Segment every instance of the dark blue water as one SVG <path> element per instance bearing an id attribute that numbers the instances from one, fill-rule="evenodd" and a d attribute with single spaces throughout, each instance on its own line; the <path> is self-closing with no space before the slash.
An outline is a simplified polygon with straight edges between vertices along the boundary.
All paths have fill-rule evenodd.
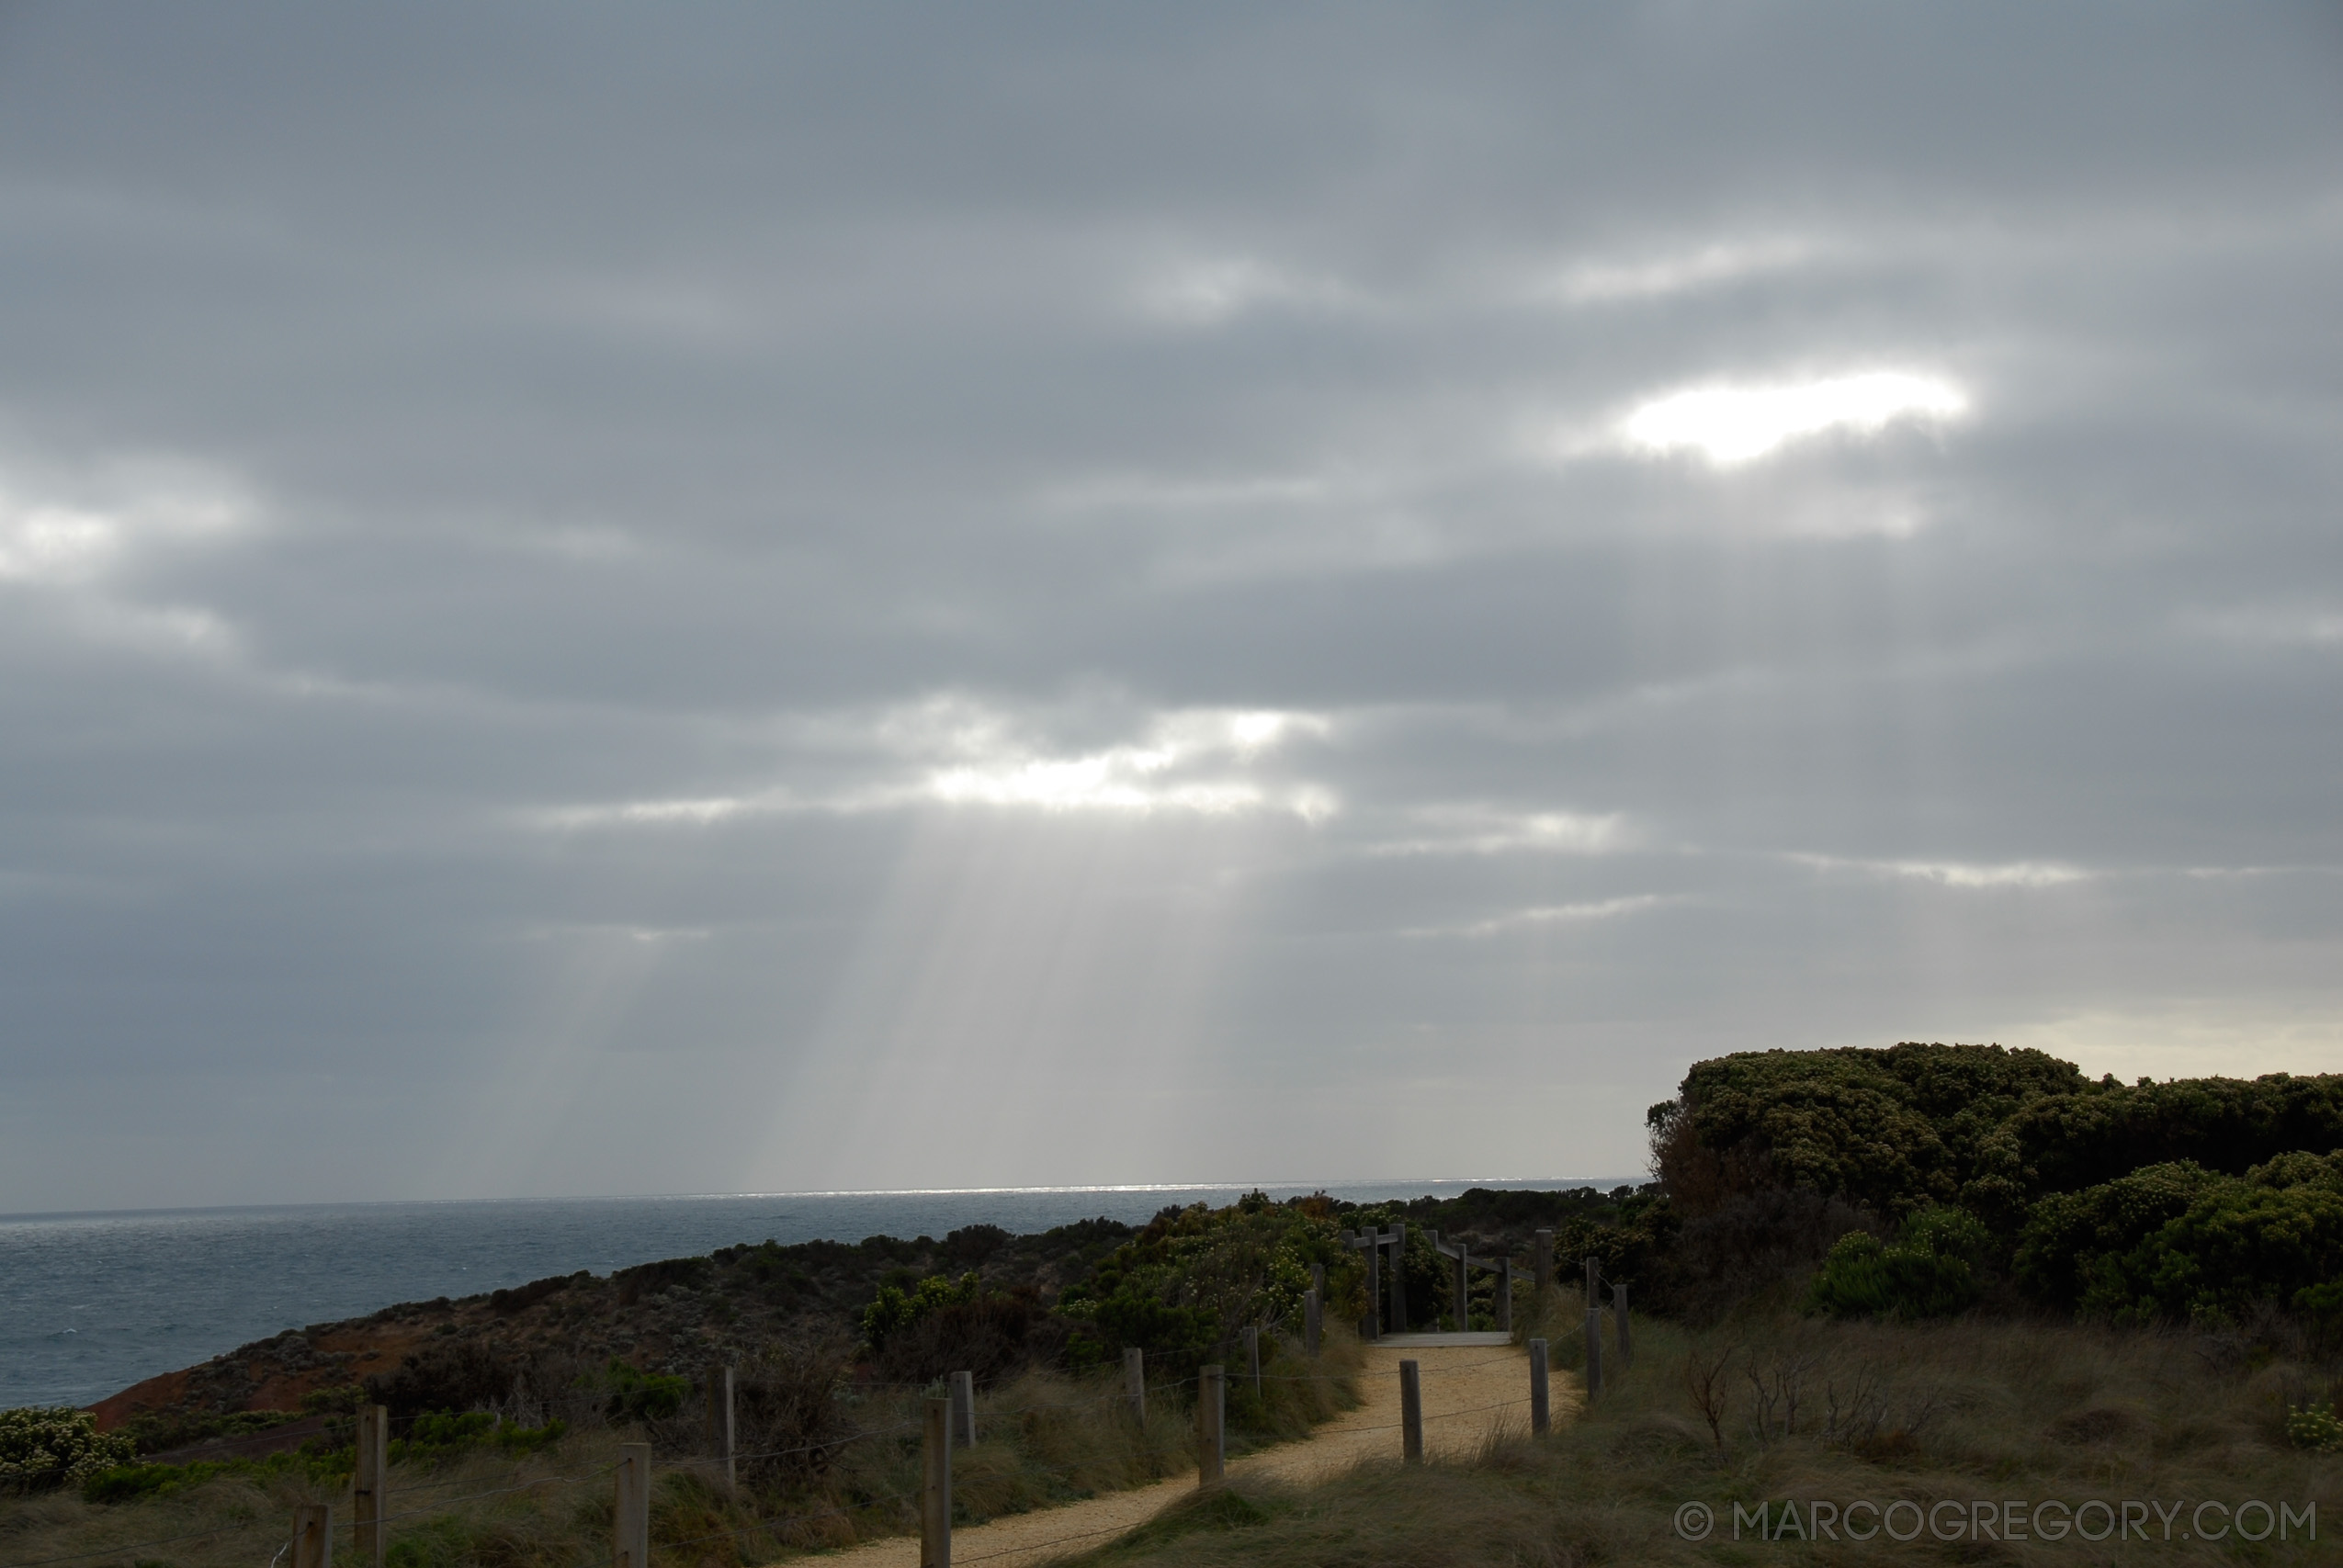
<path id="1" fill-rule="evenodd" d="M 281 1330 L 358 1315 L 401 1301 L 472 1294 L 583 1269 L 599 1272 L 743 1242 L 933 1235 L 980 1222 L 1024 1234 L 1101 1214 L 1136 1224 L 1171 1203 L 1228 1202 L 1246 1187 L 1087 1189 L 319 1205 L 0 1217 L 0 1406 L 90 1404 L 152 1375 L 187 1366 Z M 1361 1201 L 1458 1193 L 1470 1185 L 1550 1188 L 1616 1184 L 1613 1181 L 1482 1179 L 1333 1186 L 1335 1195 Z M 1311 1189 L 1269 1187 L 1275 1197 Z"/>

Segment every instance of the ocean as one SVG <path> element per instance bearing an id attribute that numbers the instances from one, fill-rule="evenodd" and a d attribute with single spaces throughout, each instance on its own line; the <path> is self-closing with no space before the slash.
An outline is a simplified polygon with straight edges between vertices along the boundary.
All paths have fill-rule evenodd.
<path id="1" fill-rule="evenodd" d="M 0 1409 L 30 1404 L 88 1405 L 150 1376 L 190 1365 L 282 1330 L 359 1315 L 399 1302 L 469 1295 L 583 1269 L 595 1273 L 749 1241 L 859 1240 L 872 1235 L 937 1236 L 979 1222 L 1025 1234 L 1101 1214 L 1136 1224 L 1170 1204 L 1227 1203 L 1251 1187 L 1234 1185 L 374 1203 L 0 1216 Z M 1478 1179 L 1329 1185 L 1330 1193 L 1356 1201 L 1454 1195 L 1473 1185 L 1545 1189 L 1617 1185 L 1620 1179 Z M 1273 1197 L 1306 1193 L 1313 1187 L 1269 1186 Z"/>

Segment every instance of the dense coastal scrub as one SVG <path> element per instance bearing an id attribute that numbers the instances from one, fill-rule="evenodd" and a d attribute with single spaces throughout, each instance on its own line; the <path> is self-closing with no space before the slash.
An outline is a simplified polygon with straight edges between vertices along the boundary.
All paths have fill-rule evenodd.
<path id="1" fill-rule="evenodd" d="M 2240 1324 L 2275 1312 L 2329 1334 L 2343 1329 L 2343 1076 L 2121 1082 L 2086 1079 L 2073 1066 L 2033 1051 L 1906 1043 L 1885 1050 L 1743 1054 L 1696 1064 L 1675 1099 L 1652 1108 L 1647 1122 L 1667 1212 L 1619 1272 L 1647 1285 L 1642 1299 L 1698 1316 L 1731 1303 L 1721 1279 L 1798 1271 L 1839 1246 L 1830 1272 L 1899 1270 L 1912 1290 L 1868 1308 L 1912 1315 L 1956 1311 L 1998 1290 L 2020 1303 L 2112 1324 Z M 1957 1232 L 1975 1290 L 1940 1280 L 1923 1287 L 1912 1225 L 1932 1234 Z M 1875 1242 L 1839 1239 L 1860 1229 Z"/>

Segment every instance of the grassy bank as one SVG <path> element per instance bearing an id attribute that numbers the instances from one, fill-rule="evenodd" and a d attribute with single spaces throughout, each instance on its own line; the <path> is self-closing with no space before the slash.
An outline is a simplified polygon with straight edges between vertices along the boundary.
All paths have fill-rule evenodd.
<path id="1" fill-rule="evenodd" d="M 653 1559 L 681 1568 L 731 1568 L 917 1529 L 920 1416 L 927 1387 L 820 1387 L 821 1408 L 760 1429 L 814 1433 L 809 1445 L 771 1437 L 763 1450 L 743 1433 L 742 1486 L 729 1495 L 693 1450 L 697 1427 L 688 1411 L 672 1422 L 581 1428 L 540 1451 L 515 1458 L 487 1445 L 433 1462 L 392 1466 L 390 1561 L 400 1568 L 568 1568 L 607 1560 L 614 1485 L 609 1473 L 620 1442 L 648 1438 L 654 1444 Z M 1034 1371 L 978 1394 L 979 1443 L 954 1455 L 956 1517 L 966 1525 L 1148 1483 L 1194 1470 L 1192 1385 L 1183 1380 L 1151 1389 L 1144 1425 L 1131 1417 L 1117 1373 L 1080 1377 Z M 70 1490 L 0 1501 L 0 1562 L 17 1564 L 71 1556 L 87 1568 L 247 1568 L 271 1561 L 300 1504 L 329 1503 L 345 1528 L 349 1517 L 346 1471 L 287 1456 L 273 1461 L 192 1470 L 184 1480 L 119 1504 L 94 1505 Z M 1336 1335 L 1310 1377 L 1290 1348 L 1274 1352 L 1265 1401 L 1238 1386 L 1228 1400 L 1236 1450 L 1294 1438 L 1357 1400 L 1351 1376 L 1359 1359 L 1354 1341 Z"/>
<path id="2" fill-rule="evenodd" d="M 1826 1322 L 1779 1310 L 1756 1310 L 1697 1336 L 1656 1320 L 1638 1324 L 1635 1368 L 1605 1367 L 1610 1390 L 1587 1416 L 1544 1440 L 1500 1436 L 1472 1461 L 1415 1468 L 1378 1463 L 1306 1492 L 1238 1483 L 1228 1498 L 1191 1500 L 1138 1534 L 1076 1560 L 1083 1564 L 1413 1565 L 1765 1562 L 1795 1561 L 2090 1563 L 2123 1561 L 2290 1562 L 2335 1553 L 2343 1528 L 2343 1458 L 2293 1448 L 2285 1428 L 2289 1405 L 2329 1396 L 2337 1367 L 2248 1339 L 1979 1318 L 1918 1325 Z M 2002 1503 L 2179 1502 L 2168 1542 L 2156 1517 L 2104 1540 L 1975 1540 L 1972 1510 Z M 2253 1498 L 2317 1509 L 2317 1543 L 2298 1525 L 2258 1544 L 2182 1539 L 2202 1499 L 2234 1505 Z M 1858 1499 L 1913 1502 L 1894 1521 L 1907 1534 L 1941 1502 L 1940 1528 L 1963 1539 L 1872 1540 L 1809 1541 L 1816 1501 L 1844 1506 Z M 1747 1523 L 1734 1540 L 1734 1506 L 1781 1528 L 1783 1502 L 1797 1504 L 1798 1529 L 1775 1541 Z M 1674 1525 L 1680 1506 L 1705 1503 L 1717 1523 L 1705 1541 L 1685 1540 Z M 2109 1521 L 2093 1510 L 2085 1528 L 2097 1534 Z"/>

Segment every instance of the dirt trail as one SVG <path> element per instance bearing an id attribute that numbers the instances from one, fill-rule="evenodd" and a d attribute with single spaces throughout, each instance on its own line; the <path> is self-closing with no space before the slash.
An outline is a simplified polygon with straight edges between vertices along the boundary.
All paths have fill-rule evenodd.
<path id="1" fill-rule="evenodd" d="M 1528 1359 L 1518 1347 L 1370 1347 L 1358 1380 L 1364 1404 L 1315 1429 L 1309 1438 L 1260 1451 L 1229 1462 L 1230 1474 L 1308 1483 L 1364 1461 L 1400 1457 L 1398 1361 L 1409 1358 L 1420 1362 L 1428 1459 L 1460 1458 L 1473 1453 L 1494 1430 L 1525 1431 L 1528 1424 Z M 1094 1547 L 1147 1521 L 1167 1504 L 1194 1490 L 1194 1478 L 1184 1476 L 1068 1505 L 954 1530 L 954 1568 L 984 1562 L 995 1568 L 1021 1568 Z M 918 1539 L 901 1536 L 847 1549 L 826 1560 L 845 1568 L 918 1568 Z M 1550 1386 L 1556 1420 L 1567 1419 L 1578 1408 L 1579 1394 L 1573 1380 L 1558 1373 Z"/>

